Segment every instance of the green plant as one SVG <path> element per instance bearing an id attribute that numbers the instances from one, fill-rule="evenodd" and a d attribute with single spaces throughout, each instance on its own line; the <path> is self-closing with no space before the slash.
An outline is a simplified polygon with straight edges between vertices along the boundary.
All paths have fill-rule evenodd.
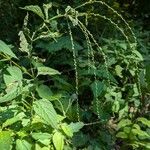
<path id="1" fill-rule="evenodd" d="M 58 150 L 67 149 L 113 149 L 115 146 L 115 141 L 117 137 L 130 141 L 130 145 L 138 147 L 143 146 L 136 137 L 133 142 L 130 137 L 123 138 L 119 136 L 120 131 L 115 138 L 115 133 L 117 129 L 115 122 L 119 121 L 119 126 L 124 117 L 133 120 L 141 109 L 141 101 L 142 93 L 140 75 L 143 58 L 137 50 L 137 40 L 131 28 L 124 18 L 111 7 L 103 1 L 89 1 L 74 8 L 70 6 L 66 6 L 60 7 L 60 3 L 49 3 L 42 6 L 34 5 L 26 6 L 20 9 L 28 11 L 25 17 L 22 29 L 19 33 L 20 42 L 18 47 L 14 47 L 5 43 L 0 40 L 1 68 L 1 73 L 0 77 L 1 83 L 0 89 L 1 93 L 0 101 L 1 105 L 1 125 L 0 148 L 4 148 L 8 140 L 7 149 L 44 149 L 54 149 Z M 117 39 L 105 37 L 92 32 L 94 28 L 90 29 L 93 24 L 99 24 L 99 20 L 103 20 L 111 26 L 117 35 Z M 111 17 L 104 14 L 100 14 L 96 6 L 97 4 L 109 10 L 115 17 Z M 34 22 L 28 12 L 32 12 L 38 19 Z M 128 110 L 131 106 L 137 111 L 130 114 Z M 115 22 L 116 18 L 120 19 L 121 23 Z M 95 7 L 95 11 L 90 7 Z M 139 129 L 144 134 L 145 132 Z"/>

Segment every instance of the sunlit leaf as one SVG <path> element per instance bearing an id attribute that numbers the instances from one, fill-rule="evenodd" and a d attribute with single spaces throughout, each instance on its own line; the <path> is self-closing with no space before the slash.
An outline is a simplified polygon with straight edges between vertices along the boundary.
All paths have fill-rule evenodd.
<path id="1" fill-rule="evenodd" d="M 17 57 L 12 51 L 7 44 L 0 40 L 0 52 L 4 53 L 4 54 L 9 56 L 13 58 L 17 58 Z"/>

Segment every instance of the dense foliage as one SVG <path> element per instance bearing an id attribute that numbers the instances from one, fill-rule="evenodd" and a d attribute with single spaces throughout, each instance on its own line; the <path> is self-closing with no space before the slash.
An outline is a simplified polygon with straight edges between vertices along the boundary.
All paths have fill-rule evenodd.
<path id="1" fill-rule="evenodd" d="M 149 75 L 150 69 L 150 61 L 149 56 L 150 50 L 148 18 L 149 16 L 147 2 L 142 3 L 144 9 L 138 14 L 139 3 L 115 0 L 104 1 L 86 0 L 66 1 L 56 0 L 57 1 L 46 0 L 40 1 L 36 0 L 30 1 L 16 0 L 12 0 L 11 5 L 9 0 L 2 0 L 0 3 L 0 16 L 1 22 L 0 27 L 1 31 L 0 36 L 0 118 L 0 150 L 7 150 L 71 150 L 75 149 L 84 150 L 120 150 L 133 149 L 146 150 L 150 149 L 150 124 L 149 99 L 150 79 Z"/>

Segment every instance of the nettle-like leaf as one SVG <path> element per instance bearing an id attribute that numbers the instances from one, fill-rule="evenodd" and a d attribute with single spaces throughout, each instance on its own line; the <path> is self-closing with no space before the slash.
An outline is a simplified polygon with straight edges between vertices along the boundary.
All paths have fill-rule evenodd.
<path id="1" fill-rule="evenodd" d="M 35 102 L 33 108 L 34 106 L 34 110 L 37 115 L 42 119 L 44 120 L 44 123 L 48 124 L 46 125 L 50 125 L 54 128 L 57 128 L 58 122 L 57 118 L 57 114 L 51 102 L 47 100 L 43 99 L 41 100 L 39 100 Z"/>
<path id="2" fill-rule="evenodd" d="M 43 144 L 47 146 L 50 144 L 50 140 L 52 136 L 50 135 L 52 134 L 40 132 L 36 133 L 33 132 L 31 135 L 34 139 Z"/>
<path id="3" fill-rule="evenodd" d="M 32 5 L 28 6 L 23 7 L 25 8 L 20 8 L 28 11 L 30 11 L 36 14 L 43 19 L 44 19 L 44 15 L 41 9 L 38 5 Z"/>
<path id="4" fill-rule="evenodd" d="M 69 126 L 73 132 L 73 133 L 81 131 L 79 130 L 81 129 L 84 127 L 84 123 L 82 122 L 75 122 L 77 123 L 73 123 L 69 124 Z"/>
<path id="5" fill-rule="evenodd" d="M 5 95 L 0 97 L 0 103 L 9 102 L 11 101 L 21 94 L 21 89 L 18 85 L 18 87 L 14 87 L 13 89 L 9 90 L 9 92 Z"/>
<path id="6" fill-rule="evenodd" d="M 57 150 L 63 150 L 64 146 L 64 136 L 59 132 L 55 132 L 53 136 L 53 143 L 56 149 Z"/>
<path id="7" fill-rule="evenodd" d="M 97 97 L 101 95 L 103 91 L 104 92 L 106 89 L 106 87 L 104 83 L 99 81 L 95 81 L 91 84 L 91 88 L 93 92 L 95 98 L 96 97 Z"/>
<path id="8" fill-rule="evenodd" d="M 3 150 L 11 150 L 13 141 L 12 134 L 12 132 L 10 131 L 0 131 L 0 149 Z"/>
<path id="9" fill-rule="evenodd" d="M 48 86 L 43 84 L 39 86 L 36 88 L 36 90 L 38 93 L 38 94 L 41 98 L 50 100 L 52 93 L 52 92 Z"/>
<path id="10" fill-rule="evenodd" d="M 73 132 L 71 128 L 68 124 L 64 123 L 60 125 L 62 126 L 61 127 L 63 131 L 67 136 L 72 137 L 73 136 Z"/>
<path id="11" fill-rule="evenodd" d="M 52 53 L 50 52 L 54 52 L 64 49 L 72 50 L 72 46 L 71 44 L 70 37 L 68 36 L 63 36 L 59 38 L 58 37 L 57 41 L 50 42 L 46 43 L 44 42 L 39 42 L 37 45 L 37 47 L 45 49 L 49 52 Z M 84 48 L 78 43 L 75 41 L 74 40 L 74 45 L 76 50 L 80 50 Z"/>
<path id="12" fill-rule="evenodd" d="M 49 76 L 54 75 L 58 75 L 62 74 L 58 71 L 49 67 L 39 67 L 37 68 L 38 72 L 38 75 L 51 75 Z"/>
<path id="13" fill-rule="evenodd" d="M 25 52 L 29 54 L 30 53 L 29 44 L 27 41 L 27 40 L 23 32 L 24 31 L 20 31 L 19 33 L 20 39 L 20 48 L 19 49 L 23 52 Z"/>
<path id="14" fill-rule="evenodd" d="M 8 85 L 12 84 L 16 82 L 20 83 L 22 80 L 23 79 L 22 72 L 18 67 L 14 66 L 11 66 L 7 68 L 7 72 L 10 74 L 4 74 L 4 81 L 7 86 L 10 86 Z"/>
<path id="15" fill-rule="evenodd" d="M 2 125 L 3 129 L 4 128 L 13 124 L 17 122 L 17 121 L 21 121 L 25 116 L 26 115 L 22 112 L 17 115 L 11 118 L 6 120 Z"/>
<path id="16" fill-rule="evenodd" d="M 32 149 L 32 145 L 27 141 L 25 140 L 17 139 L 16 142 L 16 150 L 31 150 Z"/>
<path id="17" fill-rule="evenodd" d="M 17 58 L 17 57 L 6 43 L 1 40 L 0 41 L 0 52 L 5 53 L 3 54 L 7 55 L 12 58 Z"/>

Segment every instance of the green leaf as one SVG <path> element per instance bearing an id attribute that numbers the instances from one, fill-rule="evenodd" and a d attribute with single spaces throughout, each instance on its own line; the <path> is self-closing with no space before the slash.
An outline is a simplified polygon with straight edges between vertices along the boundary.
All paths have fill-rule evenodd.
<path id="1" fill-rule="evenodd" d="M 142 123 L 150 128 L 150 120 L 146 119 L 146 118 L 141 117 L 136 120 Z"/>
<path id="2" fill-rule="evenodd" d="M 50 144 L 50 140 L 52 136 L 50 135 L 52 134 L 40 132 L 38 133 L 33 133 L 31 134 L 34 139 L 43 144 L 48 146 Z"/>
<path id="3" fill-rule="evenodd" d="M 133 132 L 136 136 L 137 135 L 143 139 L 145 139 L 149 138 L 150 140 L 150 135 L 145 131 L 138 129 L 132 129 L 132 134 Z"/>
<path id="4" fill-rule="evenodd" d="M 64 146 L 64 136 L 59 132 L 55 132 L 53 136 L 53 143 L 56 149 L 57 150 L 63 150 Z"/>
<path id="5" fill-rule="evenodd" d="M 75 122 L 77 123 L 72 123 L 69 125 L 73 132 L 73 133 L 78 132 L 79 132 L 82 127 L 83 129 L 84 123 L 82 122 Z"/>
<path id="6" fill-rule="evenodd" d="M 44 15 L 41 9 L 38 5 L 31 5 L 29 6 L 25 6 L 24 8 L 20 8 L 22 9 L 33 12 L 35 14 L 36 14 L 43 19 L 44 19 Z"/>
<path id="7" fill-rule="evenodd" d="M 4 53 L 4 54 L 9 56 L 13 58 L 18 58 L 16 56 L 12 51 L 7 44 L 0 40 L 0 52 Z"/>
<path id="8" fill-rule="evenodd" d="M 54 41 L 50 43 L 48 42 L 49 43 L 43 42 L 39 42 L 37 45 L 37 47 L 46 49 L 47 51 L 51 53 L 51 52 L 55 52 L 63 49 L 67 49 L 71 51 L 72 49 L 70 38 L 69 36 L 63 36 L 59 38 L 58 37 L 57 41 Z M 76 50 L 80 50 L 84 48 L 83 47 L 79 45 L 75 40 L 74 42 L 75 48 Z"/>
<path id="9" fill-rule="evenodd" d="M 43 85 L 38 86 L 36 89 L 36 90 L 41 98 L 50 100 L 50 96 L 52 95 L 52 91 L 50 89 L 47 85 L 41 84 Z"/>
<path id="10" fill-rule="evenodd" d="M 10 92 L 5 95 L 1 97 L 0 98 L 0 103 L 7 102 L 11 101 L 21 94 L 21 90 L 18 86 L 18 88 L 15 88 L 10 91 L 8 91 Z"/>
<path id="11" fill-rule="evenodd" d="M 44 120 L 47 125 L 51 125 L 53 128 L 57 128 L 57 121 L 58 123 L 57 118 L 57 114 L 54 108 L 53 107 L 52 103 L 50 101 L 43 99 L 42 100 L 36 101 L 34 104 L 34 110 L 37 115 L 42 119 Z"/>
<path id="12" fill-rule="evenodd" d="M 95 98 L 97 95 L 97 97 L 100 96 L 105 89 L 105 86 L 103 82 L 98 81 L 94 81 L 91 85 L 91 87 Z M 96 89 L 96 87 L 97 87 L 97 88 Z"/>
<path id="13" fill-rule="evenodd" d="M 116 137 L 125 139 L 129 137 L 128 136 L 125 132 L 120 132 L 118 133 L 117 133 Z"/>
<path id="14" fill-rule="evenodd" d="M 55 75 L 60 74 L 58 75 L 62 74 L 58 71 L 49 67 L 39 67 L 37 68 L 38 70 L 38 75 Z"/>
<path id="15" fill-rule="evenodd" d="M 8 119 L 2 124 L 2 128 L 9 126 L 17 122 L 18 121 L 22 120 L 24 118 L 25 114 L 22 112 L 12 118 Z"/>
<path id="16" fill-rule="evenodd" d="M 120 65 L 116 65 L 115 70 L 117 75 L 121 78 L 123 78 L 122 73 L 123 69 Z"/>
<path id="17" fill-rule="evenodd" d="M 3 150 L 11 150 L 12 149 L 12 145 L 11 147 L 13 141 L 12 134 L 12 132 L 10 131 L 0 131 L 0 149 Z"/>
<path id="18" fill-rule="evenodd" d="M 133 50 L 135 51 L 131 51 L 140 59 L 138 60 L 143 61 L 143 57 L 140 52 L 136 51 L 138 50 Z"/>
<path id="19" fill-rule="evenodd" d="M 8 86 L 13 83 L 17 81 L 17 82 L 21 82 L 22 78 L 23 80 L 22 72 L 19 68 L 15 66 L 12 66 L 7 68 L 7 73 L 8 71 L 9 75 L 8 74 L 4 74 L 4 81 L 7 86 Z"/>
<path id="20" fill-rule="evenodd" d="M 26 140 L 22 140 L 18 139 L 16 141 L 16 150 L 31 150 L 32 149 L 32 145 L 28 142 Z"/>
<path id="21" fill-rule="evenodd" d="M 20 48 L 19 49 L 23 52 L 25 52 L 29 54 L 30 51 L 29 46 L 29 45 L 25 36 L 23 32 L 24 31 L 20 31 L 19 33 L 20 39 Z"/>
<path id="22" fill-rule="evenodd" d="M 127 119 L 123 119 L 118 123 L 117 128 L 119 129 L 132 124 L 131 120 Z"/>
<path id="23" fill-rule="evenodd" d="M 69 125 L 65 124 L 67 123 L 62 123 L 64 124 L 61 124 L 61 127 L 63 131 L 67 136 L 72 137 L 73 136 L 73 132 Z"/>

